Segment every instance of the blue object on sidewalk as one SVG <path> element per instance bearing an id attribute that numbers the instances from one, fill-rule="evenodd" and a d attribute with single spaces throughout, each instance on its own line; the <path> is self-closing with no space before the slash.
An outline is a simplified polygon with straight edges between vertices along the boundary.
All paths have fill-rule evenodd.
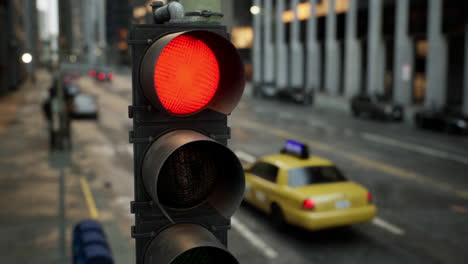
<path id="1" fill-rule="evenodd" d="M 101 245 L 95 244 L 93 245 L 87 246 L 82 250 L 83 254 L 84 264 L 114 264 L 113 259 L 110 252 L 108 248 Z"/>
<path id="2" fill-rule="evenodd" d="M 100 223 L 93 220 L 84 220 L 76 225 L 73 232 L 73 243 L 72 247 L 73 257 L 73 263 L 78 264 L 112 264 L 114 263 L 110 249 L 104 232 Z"/>

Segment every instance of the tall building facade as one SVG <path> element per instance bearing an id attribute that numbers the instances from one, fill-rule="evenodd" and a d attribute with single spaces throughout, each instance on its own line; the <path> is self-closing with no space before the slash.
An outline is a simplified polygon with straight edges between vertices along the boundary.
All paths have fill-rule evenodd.
<path id="1" fill-rule="evenodd" d="M 458 108 L 468 115 L 468 2 L 447 0 L 308 0 L 304 1 L 290 0 L 256 0 L 250 2 L 250 7 L 244 7 L 236 12 L 246 14 L 254 6 L 253 23 L 255 41 L 252 42 L 253 60 L 262 62 L 252 69 L 257 77 L 253 84 L 260 89 L 271 88 L 271 71 L 276 72 L 275 86 L 277 90 L 293 88 L 309 89 L 332 96 L 350 98 L 354 95 L 360 93 L 384 95 L 401 104 L 440 108 L 447 107 Z M 271 60 L 263 58 L 272 46 L 276 48 Z M 305 60 L 297 60 L 300 56 Z"/>
<path id="2" fill-rule="evenodd" d="M 37 24 L 37 12 L 35 0 L 2 0 L 0 3 L 0 96 L 18 88 L 21 82 L 31 75 L 35 68 L 38 51 L 39 42 Z M 21 61 L 21 57 L 23 53 L 28 53 L 32 55 L 33 60 L 31 64 L 26 64 Z"/>

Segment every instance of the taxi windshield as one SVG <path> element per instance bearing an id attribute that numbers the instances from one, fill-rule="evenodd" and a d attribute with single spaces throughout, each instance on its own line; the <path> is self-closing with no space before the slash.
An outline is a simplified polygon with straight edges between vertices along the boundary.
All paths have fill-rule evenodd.
<path id="1" fill-rule="evenodd" d="M 290 169 L 288 172 L 288 183 L 290 187 L 299 187 L 314 184 L 327 183 L 331 183 L 345 181 L 347 180 L 344 177 L 336 167 L 332 166 L 324 166 L 322 167 L 306 167 Z"/>

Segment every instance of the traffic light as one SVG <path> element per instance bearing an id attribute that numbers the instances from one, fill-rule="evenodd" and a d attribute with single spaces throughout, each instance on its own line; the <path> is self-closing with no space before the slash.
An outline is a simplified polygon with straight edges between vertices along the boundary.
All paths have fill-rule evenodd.
<path id="1" fill-rule="evenodd" d="M 227 124 L 227 116 L 234 110 L 242 95 L 244 87 L 244 68 L 238 52 L 228 39 L 226 27 L 214 24 L 155 24 L 151 25 L 133 25 L 128 42 L 132 45 L 133 73 L 132 105 L 129 109 L 129 115 L 133 120 L 133 129 L 130 133 L 130 142 L 134 144 L 135 199 L 130 206 L 135 218 L 135 224 L 132 228 L 132 235 L 136 240 L 136 263 L 239 263 L 227 249 L 227 232 L 230 227 L 230 219 L 240 204 L 244 190 L 244 173 L 240 162 L 234 153 L 226 147 L 230 135 L 230 129 Z"/>

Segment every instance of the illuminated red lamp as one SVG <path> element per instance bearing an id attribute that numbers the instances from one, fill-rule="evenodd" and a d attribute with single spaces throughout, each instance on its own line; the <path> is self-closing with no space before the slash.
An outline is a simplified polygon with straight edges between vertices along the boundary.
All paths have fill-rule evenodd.
<path id="1" fill-rule="evenodd" d="M 244 71 L 242 62 L 236 48 L 225 38 L 217 34 L 206 31 L 190 31 L 171 34 L 156 41 L 148 50 L 143 59 L 140 75 L 140 81 L 145 95 L 152 105 L 173 115 L 183 116 L 197 113 L 205 109 L 211 109 L 228 115 L 238 103 L 243 92 L 244 84 Z"/>
<path id="2" fill-rule="evenodd" d="M 315 208 L 315 204 L 312 198 L 307 198 L 309 199 L 304 200 L 303 205 L 303 209 L 310 210 L 314 209 Z"/>
<path id="3" fill-rule="evenodd" d="M 95 78 L 97 74 L 96 70 L 90 70 L 89 72 L 89 76 L 93 78 Z"/>
<path id="4" fill-rule="evenodd" d="M 108 80 L 111 80 L 111 82 L 114 78 L 114 73 L 112 72 L 108 73 L 107 76 Z"/>
<path id="5" fill-rule="evenodd" d="M 202 41 L 192 36 L 182 35 L 173 39 L 163 50 L 158 59 L 154 72 L 155 89 L 158 96 L 163 107 L 171 113 L 184 115 L 193 113 L 205 108 L 214 96 L 218 88 L 220 75 L 218 62 L 216 56 L 209 46 Z"/>
<path id="6" fill-rule="evenodd" d="M 98 79 L 101 81 L 104 81 L 106 78 L 106 74 L 104 72 L 100 72 L 98 75 Z"/>

